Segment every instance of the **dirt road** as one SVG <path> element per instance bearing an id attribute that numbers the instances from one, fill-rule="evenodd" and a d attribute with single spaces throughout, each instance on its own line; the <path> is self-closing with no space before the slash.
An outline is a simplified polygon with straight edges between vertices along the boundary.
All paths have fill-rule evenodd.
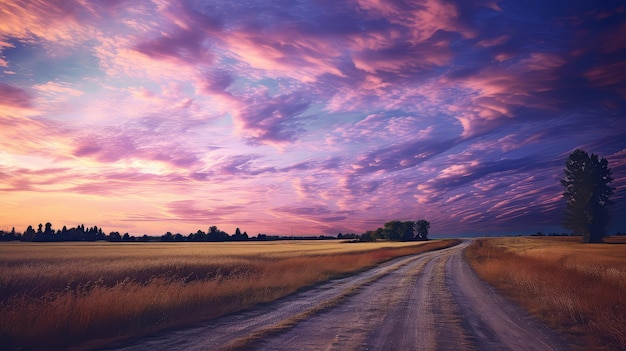
<path id="1" fill-rule="evenodd" d="M 272 303 L 213 321 L 201 327 L 170 332 L 142 339 L 117 350 L 280 350 L 567 350 L 556 334 L 531 318 L 523 311 L 497 294 L 474 274 L 462 257 L 462 251 L 470 242 L 465 242 L 460 245 L 443 250 L 396 259 L 357 275 L 328 282 Z"/>

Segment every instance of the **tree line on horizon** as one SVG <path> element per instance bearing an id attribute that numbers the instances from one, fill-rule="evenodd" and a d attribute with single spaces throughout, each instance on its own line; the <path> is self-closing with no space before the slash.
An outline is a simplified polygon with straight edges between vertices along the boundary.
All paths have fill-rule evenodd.
<path id="1" fill-rule="evenodd" d="M 234 234 L 230 235 L 216 226 L 210 226 L 206 232 L 200 230 L 185 235 L 178 233 L 167 232 L 160 236 L 150 236 L 146 234 L 137 237 L 126 233 L 122 234 L 116 231 L 106 234 L 99 226 L 87 227 L 83 224 L 73 227 L 62 226 L 62 229 L 54 230 L 50 221 L 44 224 L 40 223 L 36 230 L 30 224 L 24 232 L 17 232 L 14 227 L 9 231 L 0 230 L 0 241 L 49 242 L 84 241 L 133 242 L 159 241 L 164 242 L 213 242 L 291 240 L 311 240 L 346 239 L 361 242 L 370 242 L 382 239 L 392 241 L 428 240 L 428 231 L 431 223 L 423 219 L 418 221 L 403 221 L 395 220 L 386 222 L 384 226 L 373 231 L 367 231 L 360 235 L 352 233 L 339 233 L 336 237 L 323 235 L 315 236 L 287 236 L 269 235 L 260 233 L 255 236 L 251 236 L 237 228 Z"/>
<path id="2" fill-rule="evenodd" d="M 241 241 L 261 241 L 284 240 L 309 240 L 336 239 L 336 237 L 323 235 L 315 236 L 287 236 L 269 235 L 260 233 L 255 236 L 250 236 L 236 227 L 235 233 L 231 235 L 215 226 L 210 226 L 206 232 L 200 230 L 185 235 L 178 233 L 167 232 L 160 236 L 150 236 L 146 234 L 142 236 L 134 236 L 127 233 L 122 234 L 114 230 L 107 235 L 99 226 L 87 227 L 83 224 L 73 227 L 63 226 L 62 229 L 54 230 L 51 223 L 47 222 L 45 225 L 40 223 L 36 230 L 30 224 L 24 232 L 17 232 L 13 226 L 11 231 L 0 230 L 0 241 L 46 242 L 56 242 L 79 241 L 89 242 L 96 241 L 121 242 L 146 242 L 150 241 L 171 242 L 218 242 Z"/>

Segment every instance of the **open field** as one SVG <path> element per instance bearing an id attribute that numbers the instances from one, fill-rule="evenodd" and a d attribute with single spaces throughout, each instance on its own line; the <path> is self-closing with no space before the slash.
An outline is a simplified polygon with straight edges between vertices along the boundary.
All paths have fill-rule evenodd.
<path id="1" fill-rule="evenodd" d="M 454 245 L 454 240 L 436 240 L 423 243 L 370 243 L 348 244 L 331 241 L 212 243 L 10 243 L 0 245 L 0 349 L 59 349 L 92 347 L 112 340 L 151 333 L 164 329 L 218 317 L 290 294 L 301 288 L 335 277 L 365 269 L 391 258 Z"/>
<path id="2" fill-rule="evenodd" d="M 466 257 L 480 277 L 505 293 L 506 296 L 518 302 L 534 315 L 545 321 L 549 325 L 576 342 L 572 347 L 579 350 L 598 349 L 626 350 L 626 239 L 609 238 L 605 244 L 582 244 L 580 237 L 549 237 L 525 238 L 498 238 L 480 239 L 474 242 L 466 252 Z"/>

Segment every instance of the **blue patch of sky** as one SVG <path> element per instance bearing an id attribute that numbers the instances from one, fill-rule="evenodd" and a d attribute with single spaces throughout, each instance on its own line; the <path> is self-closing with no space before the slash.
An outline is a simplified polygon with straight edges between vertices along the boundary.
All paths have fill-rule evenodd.
<path id="1" fill-rule="evenodd" d="M 79 80 L 86 77 L 104 76 L 104 74 L 99 68 L 99 60 L 87 50 L 65 48 L 62 54 L 51 54 L 44 46 L 15 40 L 10 42 L 14 47 L 5 49 L 3 53 L 9 63 L 9 70 L 13 71 L 17 77 L 7 77 L 13 80 L 23 79 L 27 77 L 30 84 L 44 84 L 50 81 L 62 81 L 71 82 Z"/>
<path id="2" fill-rule="evenodd" d="M 263 86 L 268 88 L 268 96 L 275 97 L 284 94 L 281 88 L 282 84 L 278 79 L 266 78 L 262 78 L 254 82 L 255 81 L 248 81 L 247 83 L 253 86 Z"/>
<path id="3" fill-rule="evenodd" d="M 333 113 L 328 113 L 325 109 L 325 105 L 316 103 L 313 103 L 301 114 L 308 117 L 302 121 L 302 126 L 311 131 L 319 130 L 325 133 L 332 130 L 338 126 L 353 123 L 355 124 L 364 118 L 363 113 L 359 112 Z"/>
<path id="4" fill-rule="evenodd" d="M 2 55 L 9 65 L 2 71 L 10 71 L 16 74 L 7 74 L 3 72 L 3 82 L 10 83 L 21 83 L 32 82 L 32 72 L 31 72 L 27 61 L 31 60 L 36 54 L 44 55 L 44 51 L 41 47 L 19 41 L 15 39 L 10 39 L 6 41 L 13 46 L 11 47 L 4 47 Z"/>

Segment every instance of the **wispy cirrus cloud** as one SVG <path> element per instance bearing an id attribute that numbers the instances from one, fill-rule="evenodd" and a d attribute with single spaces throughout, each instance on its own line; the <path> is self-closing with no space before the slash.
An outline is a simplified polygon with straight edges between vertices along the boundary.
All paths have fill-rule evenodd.
<path id="1" fill-rule="evenodd" d="M 578 146 L 608 157 L 615 173 L 616 199 L 626 198 L 624 170 L 625 48 L 625 7 L 609 1 L 588 2 L 426 0 L 325 2 L 108 1 L 99 3 L 24 0 L 0 4 L 4 17 L 0 25 L 0 189 L 7 198 L 0 206 L 0 227 L 19 217 L 18 227 L 34 221 L 87 219 L 140 232 L 193 231 L 216 223 L 229 231 L 245 222 L 255 232 L 303 234 L 371 230 L 388 220 L 429 218 L 436 233 L 505 233 L 557 230 L 561 206 L 558 180 L 566 156 Z"/>

